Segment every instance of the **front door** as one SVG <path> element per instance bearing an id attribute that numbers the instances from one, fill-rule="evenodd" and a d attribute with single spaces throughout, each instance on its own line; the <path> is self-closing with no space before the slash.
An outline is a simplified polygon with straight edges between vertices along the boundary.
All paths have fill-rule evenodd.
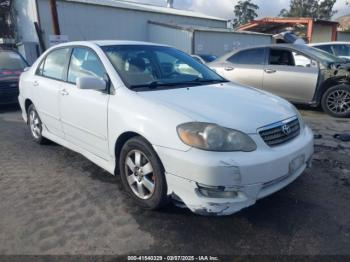
<path id="1" fill-rule="evenodd" d="M 67 82 L 62 84 L 60 93 L 61 95 L 61 117 L 66 140 L 88 151 L 93 154 L 106 160 L 110 159 L 108 147 L 108 138 L 107 123 L 109 94 L 105 92 L 94 90 L 83 90 L 77 88 L 76 83 L 78 77 L 89 76 L 104 78 L 106 74 L 104 67 L 93 50 L 86 48 L 74 48 L 71 57 L 70 64 L 68 70 L 68 77 Z"/>
<path id="2" fill-rule="evenodd" d="M 287 49 L 270 48 L 269 57 L 269 61 L 265 68 L 264 72 L 263 89 L 267 91 L 282 97 L 290 101 L 295 102 L 306 103 L 312 101 L 317 85 L 319 70 L 317 62 L 300 53 Z"/>

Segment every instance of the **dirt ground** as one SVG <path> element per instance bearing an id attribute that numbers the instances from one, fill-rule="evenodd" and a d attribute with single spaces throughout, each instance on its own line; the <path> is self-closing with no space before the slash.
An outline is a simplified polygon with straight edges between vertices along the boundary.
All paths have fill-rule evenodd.
<path id="1" fill-rule="evenodd" d="M 321 112 L 302 109 L 301 111 L 308 125 L 323 138 L 315 140 L 315 154 L 312 168 L 306 170 L 300 178 L 282 191 L 260 201 L 254 206 L 228 217 L 203 217 L 195 215 L 186 210 L 171 206 L 156 212 L 141 210 L 127 197 L 121 188 L 119 178 L 110 175 L 80 155 L 55 144 L 41 146 L 34 144 L 17 108 L 0 107 L 0 254 L 82 254 L 89 255 L 134 254 L 209 254 L 213 255 L 236 254 L 295 254 L 313 255 L 318 254 L 339 255 L 350 254 L 350 143 L 341 142 L 334 139 L 333 134 L 341 132 L 350 132 L 350 120 L 334 119 Z"/>

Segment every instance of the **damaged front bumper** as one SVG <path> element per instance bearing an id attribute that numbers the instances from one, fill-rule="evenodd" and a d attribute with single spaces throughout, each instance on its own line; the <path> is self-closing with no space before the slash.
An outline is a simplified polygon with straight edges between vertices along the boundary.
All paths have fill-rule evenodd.
<path id="1" fill-rule="evenodd" d="M 207 197 L 200 193 L 200 187 L 197 183 L 169 174 L 166 175 L 167 181 L 174 185 L 174 184 L 181 185 L 180 188 L 177 188 L 178 196 L 174 191 L 173 196 L 175 200 L 183 202 L 191 211 L 197 214 L 202 215 L 219 216 L 230 215 L 255 204 L 257 200 L 265 197 L 278 191 L 291 183 L 301 175 L 308 164 L 306 163 L 293 174 L 282 177 L 273 181 L 242 186 L 230 187 L 226 187 L 224 192 L 231 192 L 234 196 L 230 198 L 215 198 Z M 188 196 L 189 198 L 185 197 L 183 196 Z"/>
<path id="2" fill-rule="evenodd" d="M 311 159 L 313 152 L 313 133 L 307 126 L 296 139 L 285 144 L 274 148 L 268 147 L 258 135 L 252 136 L 258 147 L 256 151 L 247 153 L 239 152 L 226 153 L 210 152 L 193 149 L 186 152 L 159 147 L 155 148 L 161 159 L 165 168 L 168 187 L 168 194 L 173 196 L 175 200 L 181 202 L 196 214 L 221 216 L 235 213 L 256 203 L 256 201 L 273 193 L 285 187 L 301 175 L 307 166 L 311 164 Z"/>

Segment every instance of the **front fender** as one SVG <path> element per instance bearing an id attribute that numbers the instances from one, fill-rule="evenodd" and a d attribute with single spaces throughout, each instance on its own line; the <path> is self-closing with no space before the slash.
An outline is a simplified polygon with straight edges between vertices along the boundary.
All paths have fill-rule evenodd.
<path id="1" fill-rule="evenodd" d="M 314 100 L 313 98 L 315 104 L 319 105 L 321 102 L 323 94 L 330 88 L 334 86 L 341 85 L 350 85 L 350 74 L 348 70 L 344 69 L 334 70 L 328 69 L 324 69 L 326 70 L 321 70 L 321 72 L 320 81 L 315 93 Z"/>
<path id="2" fill-rule="evenodd" d="M 179 124 L 192 121 L 190 118 L 180 113 L 141 97 L 135 92 L 119 89 L 117 94 L 111 97 L 109 101 L 108 112 L 108 131 L 110 154 L 114 156 L 115 143 L 121 135 L 127 132 L 132 132 L 138 134 L 146 139 L 150 144 L 182 151 L 187 151 L 191 148 L 183 143 L 178 136 L 176 128 Z"/>

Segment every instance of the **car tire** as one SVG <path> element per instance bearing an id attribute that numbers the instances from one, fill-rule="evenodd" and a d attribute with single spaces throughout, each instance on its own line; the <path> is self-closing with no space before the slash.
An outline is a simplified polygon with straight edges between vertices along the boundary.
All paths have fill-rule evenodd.
<path id="1" fill-rule="evenodd" d="M 338 85 L 330 88 L 325 92 L 322 98 L 321 105 L 323 110 L 328 114 L 335 117 L 341 118 L 345 118 L 350 117 L 350 86 L 346 85 Z"/>
<path id="2" fill-rule="evenodd" d="M 163 166 L 158 156 L 150 144 L 141 137 L 134 137 L 127 141 L 122 148 L 119 160 L 119 166 L 122 183 L 124 188 L 138 205 L 145 209 L 153 210 L 161 208 L 168 203 L 167 190 L 167 186 Z"/>
<path id="3" fill-rule="evenodd" d="M 34 105 L 32 104 L 31 104 L 28 109 L 27 112 L 27 120 L 31 135 L 33 140 L 37 143 L 41 145 L 49 143 L 48 142 L 48 140 L 42 136 L 42 132 L 43 128 L 42 122 L 36 109 Z"/>

